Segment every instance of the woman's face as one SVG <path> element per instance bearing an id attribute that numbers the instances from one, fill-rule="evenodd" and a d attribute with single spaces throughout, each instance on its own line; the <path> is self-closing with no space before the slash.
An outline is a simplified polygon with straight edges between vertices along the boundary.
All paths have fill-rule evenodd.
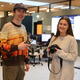
<path id="1" fill-rule="evenodd" d="M 62 35 L 66 35 L 66 33 L 68 29 L 68 25 L 67 21 L 63 19 L 63 20 L 60 21 L 58 27 L 58 28 L 60 32 L 60 36 L 62 33 Z"/>

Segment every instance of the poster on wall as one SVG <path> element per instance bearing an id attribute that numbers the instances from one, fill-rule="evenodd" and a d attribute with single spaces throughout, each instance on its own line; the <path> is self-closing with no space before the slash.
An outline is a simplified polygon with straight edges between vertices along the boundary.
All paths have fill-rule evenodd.
<path id="1" fill-rule="evenodd" d="M 36 21 L 38 22 L 34 22 L 34 34 L 37 35 L 41 35 L 43 31 L 43 26 L 42 21 Z"/>
<path id="2" fill-rule="evenodd" d="M 42 33 L 42 24 L 37 24 L 37 35 L 43 34 Z"/>

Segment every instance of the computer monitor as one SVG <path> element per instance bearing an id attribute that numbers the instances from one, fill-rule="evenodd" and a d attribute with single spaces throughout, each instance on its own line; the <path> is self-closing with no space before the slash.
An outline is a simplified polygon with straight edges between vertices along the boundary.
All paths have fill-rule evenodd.
<path id="1" fill-rule="evenodd" d="M 36 40 L 32 40 L 31 43 L 32 44 L 36 45 Z"/>
<path id="2" fill-rule="evenodd" d="M 51 34 L 42 34 L 42 42 L 46 42 L 51 38 Z"/>

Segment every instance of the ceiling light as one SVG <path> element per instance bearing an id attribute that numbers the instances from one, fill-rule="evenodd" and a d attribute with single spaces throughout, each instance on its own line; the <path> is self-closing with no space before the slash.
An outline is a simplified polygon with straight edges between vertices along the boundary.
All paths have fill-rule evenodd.
<path id="1" fill-rule="evenodd" d="M 48 8 L 41 8 L 38 10 L 46 10 Z"/>
<path id="2" fill-rule="evenodd" d="M 11 5 L 12 5 L 12 3 L 8 3 Z"/>
<path id="3" fill-rule="evenodd" d="M 49 9 L 47 9 L 47 12 L 49 12 Z"/>
<path id="4" fill-rule="evenodd" d="M 28 12 L 31 13 L 35 13 L 35 11 L 30 11 L 32 12 Z"/>
<path id="5" fill-rule="evenodd" d="M 38 18 L 41 16 L 39 15 L 35 16 Z"/>
<path id="6" fill-rule="evenodd" d="M 29 12 L 29 10 L 25 11 L 28 12 Z"/>
<path id="7" fill-rule="evenodd" d="M 54 6 L 54 8 L 63 8 L 65 6 L 61 5 L 56 5 L 58 6 Z"/>
<path id="8" fill-rule="evenodd" d="M 54 11 L 56 9 L 52 8 L 51 7 L 51 11 Z"/>

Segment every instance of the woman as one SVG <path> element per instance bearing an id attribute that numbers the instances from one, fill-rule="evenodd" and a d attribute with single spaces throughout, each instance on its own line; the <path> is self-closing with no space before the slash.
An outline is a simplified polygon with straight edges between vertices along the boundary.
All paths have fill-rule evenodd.
<path id="1" fill-rule="evenodd" d="M 61 19 L 60 19 L 58 24 L 57 27 L 57 32 L 54 38 L 53 36 L 48 46 L 49 47 L 52 45 L 57 44 L 61 49 L 61 50 L 57 48 L 56 49 L 55 47 L 56 51 L 53 55 L 52 53 L 52 61 L 51 70 L 52 72 L 50 74 L 49 80 L 73 80 L 74 76 L 74 63 L 78 55 L 78 49 L 77 51 L 78 47 L 77 49 L 77 43 L 73 35 L 71 23 L 69 18 L 67 17 L 61 17 Z M 62 66 L 61 71 L 60 68 L 60 63 L 61 65 L 60 61 L 60 57 L 62 60 Z M 60 70 L 60 72 L 58 71 Z M 53 72 L 55 73 L 52 73 Z M 56 73 L 58 74 L 55 74 Z"/>

